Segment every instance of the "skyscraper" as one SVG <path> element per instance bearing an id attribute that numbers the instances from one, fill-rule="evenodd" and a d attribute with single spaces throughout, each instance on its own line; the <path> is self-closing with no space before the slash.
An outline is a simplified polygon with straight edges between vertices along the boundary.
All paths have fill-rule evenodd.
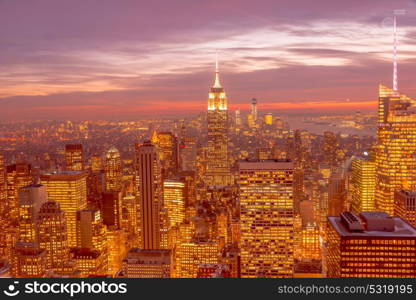
<path id="1" fill-rule="evenodd" d="M 120 154 L 118 150 L 114 146 L 107 151 L 105 159 L 105 181 L 106 191 L 111 192 L 117 192 L 121 190 L 122 186 L 122 167 Z"/>
<path id="2" fill-rule="evenodd" d="M 67 144 L 65 147 L 66 170 L 73 171 L 80 171 L 84 169 L 84 157 L 83 148 L 81 144 Z"/>
<path id="3" fill-rule="evenodd" d="M 239 163 L 239 186 L 241 239 L 240 243 L 241 251 L 241 277 L 293 277 L 293 246 L 294 224 L 293 191 L 293 165 L 292 161 L 267 160 L 265 161 L 243 161 Z"/>
<path id="4" fill-rule="evenodd" d="M 353 160 L 352 164 L 351 193 L 351 208 L 353 212 L 358 213 L 369 211 L 375 211 L 375 201 L 374 197 L 375 191 L 375 162 L 367 158 L 358 158 Z"/>
<path id="5" fill-rule="evenodd" d="M 42 205 L 47 201 L 47 197 L 46 190 L 45 186 L 38 184 L 31 184 L 20 189 L 18 193 L 19 205 L 19 242 L 36 245 L 38 244 L 37 227 L 37 220 L 39 211 Z"/>
<path id="6" fill-rule="evenodd" d="M 252 118 L 254 122 L 255 123 L 256 123 L 258 118 L 257 103 L 257 99 L 255 98 L 253 98 L 251 104 L 251 112 Z"/>
<path id="7" fill-rule="evenodd" d="M 207 185 L 225 185 L 230 184 L 231 180 L 229 167 L 228 144 L 228 103 L 226 95 L 223 88 L 220 83 L 219 77 L 218 60 L 216 61 L 215 82 L 209 94 L 208 103 L 207 123 L 208 135 L 206 166 L 205 180 Z"/>
<path id="8" fill-rule="evenodd" d="M 395 198 L 394 215 L 399 217 L 406 221 L 413 226 L 416 227 L 416 191 L 408 190 L 400 190 L 395 192 Z"/>
<path id="9" fill-rule="evenodd" d="M 48 198 L 59 203 L 61 208 L 65 213 L 67 225 L 68 237 L 68 243 L 70 247 L 76 247 L 77 240 L 76 237 L 76 215 L 78 210 L 86 209 L 87 203 L 87 193 L 86 182 L 87 174 L 82 171 L 63 171 L 65 172 L 41 174 L 40 179 L 42 184 L 46 186 Z"/>
<path id="10" fill-rule="evenodd" d="M 139 182 L 140 198 L 140 210 L 142 242 L 142 249 L 160 249 L 161 235 L 160 231 L 161 219 L 160 213 L 163 199 L 162 196 L 162 185 L 159 162 L 156 148 L 150 141 L 146 141 L 136 149 Z"/>
<path id="11" fill-rule="evenodd" d="M 416 275 L 416 257 L 414 254 L 416 250 L 416 229 L 400 218 L 390 216 L 383 212 L 363 212 L 358 216 L 349 212 L 343 212 L 340 217 L 329 217 L 328 226 L 327 251 L 327 277 L 351 277 L 355 278 L 359 277 L 376 278 L 414 278 Z"/>
<path id="12" fill-rule="evenodd" d="M 377 210 L 384 211 L 391 215 L 394 213 L 394 192 L 401 189 L 410 189 L 416 187 L 416 114 L 412 108 L 415 108 L 416 101 L 384 86 L 380 84 L 379 91 L 379 114 L 377 135 L 378 139 L 376 150 L 376 187 L 375 198 Z"/>
<path id="13" fill-rule="evenodd" d="M 38 213 L 37 224 L 39 235 L 39 245 L 40 249 L 44 249 L 46 252 L 46 265 L 48 269 L 52 270 L 57 274 L 69 274 L 72 270 L 69 264 L 69 250 L 67 228 L 65 214 L 60 208 L 59 202 L 49 201 L 42 204 Z"/>
<path id="14" fill-rule="evenodd" d="M 168 213 L 169 227 L 173 227 L 182 223 L 185 217 L 185 201 L 184 197 L 185 183 L 179 180 L 167 179 L 163 183 L 163 191 L 164 205 L 167 209 Z"/>
<path id="15" fill-rule="evenodd" d="M 7 210 L 6 215 L 13 219 L 18 218 L 18 193 L 19 189 L 27 185 L 32 184 L 33 180 L 31 172 L 31 165 L 23 162 L 20 162 L 15 164 L 7 166 L 7 184 Z"/>
<path id="16" fill-rule="evenodd" d="M 5 209 L 6 209 L 6 201 L 7 197 L 6 188 L 6 174 L 5 159 L 3 154 L 1 152 L 0 154 L 0 214 L 3 214 Z"/>
<path id="17" fill-rule="evenodd" d="M 177 172 L 179 156 L 178 155 L 178 144 L 176 136 L 171 132 L 155 132 L 153 136 L 151 141 L 157 148 L 157 152 L 159 156 L 159 160 L 163 171 L 163 176 L 167 177 L 171 176 Z"/>

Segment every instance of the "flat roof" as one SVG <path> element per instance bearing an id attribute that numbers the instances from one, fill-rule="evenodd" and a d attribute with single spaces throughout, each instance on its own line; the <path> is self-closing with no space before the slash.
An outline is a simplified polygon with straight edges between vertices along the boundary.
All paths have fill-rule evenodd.
<path id="1" fill-rule="evenodd" d="M 343 224 L 340 217 L 328 217 L 329 221 L 339 234 L 344 237 L 354 237 L 361 238 L 374 237 L 397 238 L 416 238 L 416 230 L 413 226 L 406 222 L 402 219 L 398 217 L 393 217 L 394 222 L 395 230 L 391 232 L 385 231 L 371 231 L 365 230 L 361 232 L 349 231 L 347 227 Z"/>
<path id="2" fill-rule="evenodd" d="M 239 170 L 292 170 L 293 168 L 293 162 L 289 160 L 267 159 L 269 160 L 250 160 L 240 161 L 239 164 Z"/>

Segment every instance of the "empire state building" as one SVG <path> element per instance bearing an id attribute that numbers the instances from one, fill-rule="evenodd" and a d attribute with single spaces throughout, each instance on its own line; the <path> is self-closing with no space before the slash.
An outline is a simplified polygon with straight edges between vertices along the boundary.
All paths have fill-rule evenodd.
<path id="1" fill-rule="evenodd" d="M 227 98 L 219 79 L 218 59 L 216 59 L 215 81 L 209 93 L 207 119 L 207 137 L 208 141 L 207 146 L 207 161 L 205 173 L 205 183 L 208 185 L 229 185 L 231 181 L 228 152 L 228 107 Z"/>

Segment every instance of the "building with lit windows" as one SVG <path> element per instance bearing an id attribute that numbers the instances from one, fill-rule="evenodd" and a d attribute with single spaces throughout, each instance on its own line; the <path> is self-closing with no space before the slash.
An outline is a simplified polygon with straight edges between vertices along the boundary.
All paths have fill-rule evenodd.
<path id="1" fill-rule="evenodd" d="M 60 204 L 61 209 L 65 212 L 68 235 L 68 243 L 70 247 L 76 247 L 77 243 L 76 217 L 77 211 L 85 209 L 87 206 L 87 191 L 86 182 L 87 174 L 82 171 L 66 171 L 62 172 L 41 174 L 40 179 L 41 183 L 46 186 L 48 197 L 48 199 L 52 199 Z"/>
<path id="2" fill-rule="evenodd" d="M 65 152 L 66 170 L 71 171 L 80 171 L 84 169 L 84 157 L 83 148 L 81 144 L 67 144 L 65 147 Z"/>
<path id="3" fill-rule="evenodd" d="M 240 161 L 239 166 L 239 184 L 241 236 L 240 240 L 241 254 L 241 277 L 260 277 L 264 278 L 281 277 L 293 277 L 294 225 L 293 190 L 293 162 L 286 160 L 266 160 L 264 161 Z"/>
<path id="4" fill-rule="evenodd" d="M 11 264 L 12 266 L 12 271 L 11 273 L 13 277 L 28 278 L 41 278 L 46 277 L 47 272 L 46 265 L 46 251 L 32 245 L 23 244 L 17 243 L 15 247 Z"/>
<path id="5" fill-rule="evenodd" d="M 5 209 L 6 209 L 6 201 L 7 197 L 6 188 L 6 167 L 4 155 L 1 152 L 0 155 L 0 214 L 3 214 Z"/>
<path id="6" fill-rule="evenodd" d="M 161 241 L 161 213 L 161 207 L 163 199 L 162 188 L 162 184 L 159 161 L 156 148 L 149 140 L 136 148 L 138 174 L 139 182 L 140 208 L 140 217 L 141 231 L 142 249 L 160 249 Z"/>
<path id="7" fill-rule="evenodd" d="M 164 205 L 167 209 L 169 224 L 169 228 L 180 224 L 184 221 L 185 215 L 185 205 L 184 192 L 185 186 L 184 182 L 179 180 L 167 179 L 163 181 L 163 191 Z"/>
<path id="8" fill-rule="evenodd" d="M 367 158 L 358 158 L 353 160 L 352 164 L 351 185 L 351 208 L 353 212 L 358 213 L 369 211 L 375 211 L 375 179 L 376 175 L 375 170 L 375 162 Z"/>
<path id="9" fill-rule="evenodd" d="M 151 142 L 157 147 L 157 151 L 159 158 L 164 177 L 171 176 L 177 172 L 178 166 L 179 155 L 178 150 L 178 142 L 176 136 L 171 132 L 158 132 L 157 134 L 155 131 L 152 137 Z"/>
<path id="10" fill-rule="evenodd" d="M 227 185 L 231 183 L 228 148 L 228 103 L 226 95 L 223 88 L 220 83 L 219 77 L 218 60 L 216 62 L 215 80 L 214 84 L 209 93 L 207 119 L 207 134 L 208 138 L 207 145 L 205 179 L 207 185 Z"/>
<path id="11" fill-rule="evenodd" d="M 395 192 L 395 198 L 394 215 L 399 217 L 403 219 L 407 222 L 416 227 L 416 191 L 410 190 L 400 190 Z"/>
<path id="12" fill-rule="evenodd" d="M 117 192 L 121 190 L 123 177 L 122 171 L 122 166 L 120 154 L 118 150 L 114 146 L 107 151 L 105 158 L 105 186 L 107 192 Z"/>
<path id="13" fill-rule="evenodd" d="M 104 254 L 98 251 L 89 249 L 81 248 L 71 248 L 71 258 L 75 263 L 76 268 L 80 271 L 80 276 L 84 278 L 87 277 L 102 276 L 107 274 L 107 260 Z"/>
<path id="14" fill-rule="evenodd" d="M 217 242 L 209 239 L 203 238 L 193 238 L 188 242 L 181 242 L 176 245 L 175 262 L 175 266 L 176 270 L 175 274 L 177 278 L 197 278 L 198 270 L 198 266 L 201 264 L 217 264 L 219 256 L 219 248 Z"/>
<path id="15" fill-rule="evenodd" d="M 32 170 L 31 165 L 23 162 L 18 163 L 7 166 L 6 171 L 7 200 L 7 207 L 5 216 L 11 218 L 9 219 L 14 219 L 18 218 L 18 193 L 19 189 L 25 186 L 29 185 L 33 183 Z"/>
<path id="16" fill-rule="evenodd" d="M 56 274 L 64 275 L 73 273 L 73 267 L 69 262 L 70 255 L 68 243 L 67 227 L 66 223 L 65 214 L 60 208 L 59 202 L 52 201 L 44 202 L 39 211 L 37 219 L 39 249 L 45 249 L 46 255 L 46 266 L 48 270 L 52 270 Z"/>
<path id="17" fill-rule="evenodd" d="M 170 278 L 172 271 L 172 255 L 170 250 L 163 249 L 151 250 L 147 250 L 135 248 L 131 248 L 123 261 L 121 272 L 120 272 L 117 277 L 130 278 Z"/>
<path id="18" fill-rule="evenodd" d="M 327 277 L 398 278 L 414 278 L 416 275 L 416 229 L 401 218 L 392 217 L 383 212 L 363 212 L 358 216 L 349 212 L 344 212 L 338 217 L 329 217 L 328 225 L 327 244 Z"/>
<path id="19" fill-rule="evenodd" d="M 19 241 L 23 243 L 30 243 L 37 244 L 38 240 L 38 235 L 37 220 L 39 211 L 42 205 L 47 201 L 47 197 L 46 190 L 45 186 L 38 184 L 31 184 L 20 189 L 18 193 L 19 203 Z"/>
<path id="20" fill-rule="evenodd" d="M 416 161 L 415 157 L 416 149 L 416 114 L 414 110 L 416 100 L 410 98 L 396 91 L 381 85 L 379 87 L 379 101 L 378 116 L 377 145 L 375 153 L 376 157 L 376 187 L 375 198 L 377 210 L 384 211 L 391 215 L 394 213 L 394 192 L 401 189 L 411 189 L 416 187 Z"/>

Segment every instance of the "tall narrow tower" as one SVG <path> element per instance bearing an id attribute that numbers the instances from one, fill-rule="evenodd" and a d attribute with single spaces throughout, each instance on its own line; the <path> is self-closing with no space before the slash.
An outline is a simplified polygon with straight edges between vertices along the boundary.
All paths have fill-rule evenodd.
<path id="1" fill-rule="evenodd" d="M 157 151 L 155 146 L 149 141 L 148 141 L 138 147 L 136 151 L 139 182 L 140 200 L 140 208 L 142 243 L 142 249 L 149 250 L 160 249 L 161 234 L 160 230 L 161 220 L 162 192 L 162 186 L 159 162 Z"/>
<path id="2" fill-rule="evenodd" d="M 257 106 L 257 99 L 255 98 L 252 99 L 251 108 L 251 114 L 254 122 L 257 122 L 258 115 Z"/>
<path id="3" fill-rule="evenodd" d="M 207 185 L 226 185 L 230 184 L 231 180 L 229 169 L 228 150 L 228 104 L 226 95 L 223 88 L 220 84 L 218 62 L 218 56 L 216 60 L 215 79 L 214 84 L 209 93 L 208 103 L 207 124 L 207 131 L 208 140 L 207 151 L 207 161 L 205 179 Z"/>
<path id="4" fill-rule="evenodd" d="M 379 89 L 378 127 L 377 135 L 378 139 L 376 153 L 376 184 L 375 195 L 376 209 L 386 212 L 391 215 L 394 213 L 394 192 L 401 189 L 412 189 L 416 187 L 416 115 L 415 110 L 416 104 L 416 100 L 402 94 L 398 91 L 396 54 L 397 40 L 396 18 L 394 18 L 394 49 L 393 64 L 394 68 L 393 75 L 393 90 L 380 84 Z M 395 15 L 404 13 L 401 11 L 395 11 Z"/>

